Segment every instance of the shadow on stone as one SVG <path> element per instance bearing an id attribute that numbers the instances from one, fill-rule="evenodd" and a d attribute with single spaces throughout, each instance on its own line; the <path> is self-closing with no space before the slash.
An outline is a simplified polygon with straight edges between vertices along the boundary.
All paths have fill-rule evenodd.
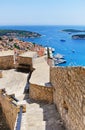
<path id="1" fill-rule="evenodd" d="M 66 130 L 65 125 L 62 120 L 58 111 L 55 105 L 53 104 L 47 104 L 46 102 L 36 101 L 32 99 L 28 99 L 26 100 L 28 104 L 37 103 L 43 111 L 43 121 L 45 121 L 45 130 Z"/>
<path id="2" fill-rule="evenodd" d="M 2 111 L 1 106 L 0 108 L 0 130 L 10 130 L 9 126 L 7 125 L 5 117 Z"/>

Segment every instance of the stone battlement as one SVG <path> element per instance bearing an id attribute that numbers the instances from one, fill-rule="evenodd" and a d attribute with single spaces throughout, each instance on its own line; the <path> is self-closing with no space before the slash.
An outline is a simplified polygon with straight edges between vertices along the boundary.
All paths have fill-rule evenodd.
<path id="1" fill-rule="evenodd" d="M 44 101 L 48 103 L 53 103 L 53 88 L 52 87 L 48 87 L 35 84 L 30 84 L 29 97 L 36 100 L 40 101 Z"/>

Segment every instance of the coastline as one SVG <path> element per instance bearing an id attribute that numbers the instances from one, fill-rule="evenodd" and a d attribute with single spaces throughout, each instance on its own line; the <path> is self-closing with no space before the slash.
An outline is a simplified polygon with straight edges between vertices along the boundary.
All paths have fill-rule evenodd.
<path id="1" fill-rule="evenodd" d="M 22 39 L 27 42 L 36 43 L 39 45 L 42 45 L 44 48 L 45 46 L 55 48 L 55 50 L 54 54 L 60 53 L 61 54 L 65 56 L 65 60 L 68 61 L 64 64 L 58 65 L 61 66 L 85 66 L 84 58 L 85 46 L 84 40 L 77 40 L 77 41 L 72 39 L 71 36 L 72 34 L 69 35 L 68 33 L 59 32 L 59 30 L 70 28 L 81 30 L 85 30 L 85 26 L 74 26 L 70 25 L 72 26 L 12 26 L 0 27 L 0 29 L 13 29 L 17 30 L 15 29 L 25 30 L 29 31 L 29 30 L 33 32 L 33 31 L 35 32 L 39 32 L 42 36 L 43 37 L 37 38 L 28 38 L 24 39 L 26 38 Z M 67 41 L 65 42 L 61 42 L 60 39 L 64 39 Z M 75 53 L 73 53 L 73 50 L 75 50 Z M 43 36 L 44 34 L 46 36 Z"/>

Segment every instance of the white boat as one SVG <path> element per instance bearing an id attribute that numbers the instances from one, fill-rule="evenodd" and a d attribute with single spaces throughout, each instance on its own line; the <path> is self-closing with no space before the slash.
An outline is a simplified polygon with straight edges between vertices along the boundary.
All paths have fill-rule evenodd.
<path id="1" fill-rule="evenodd" d="M 64 63 L 66 63 L 66 60 L 60 59 L 54 59 L 54 64 L 56 65 Z"/>
<path id="2" fill-rule="evenodd" d="M 59 59 L 63 59 L 64 57 L 64 56 L 58 53 L 54 56 L 54 58 Z"/>
<path id="3" fill-rule="evenodd" d="M 54 50 L 56 49 L 52 48 L 52 52 L 56 51 Z"/>

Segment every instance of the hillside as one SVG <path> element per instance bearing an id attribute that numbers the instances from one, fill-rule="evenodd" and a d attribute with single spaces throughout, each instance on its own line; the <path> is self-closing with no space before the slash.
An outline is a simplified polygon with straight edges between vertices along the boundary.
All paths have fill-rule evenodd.
<path id="1" fill-rule="evenodd" d="M 29 38 L 34 37 L 38 37 L 42 36 L 38 33 L 29 31 L 19 30 L 0 30 L 0 36 L 6 35 L 5 36 L 18 37 L 25 37 Z"/>
<path id="2" fill-rule="evenodd" d="M 73 29 L 65 29 L 61 31 L 69 33 L 71 33 L 84 32 L 85 32 L 85 30 L 81 30 Z"/>

